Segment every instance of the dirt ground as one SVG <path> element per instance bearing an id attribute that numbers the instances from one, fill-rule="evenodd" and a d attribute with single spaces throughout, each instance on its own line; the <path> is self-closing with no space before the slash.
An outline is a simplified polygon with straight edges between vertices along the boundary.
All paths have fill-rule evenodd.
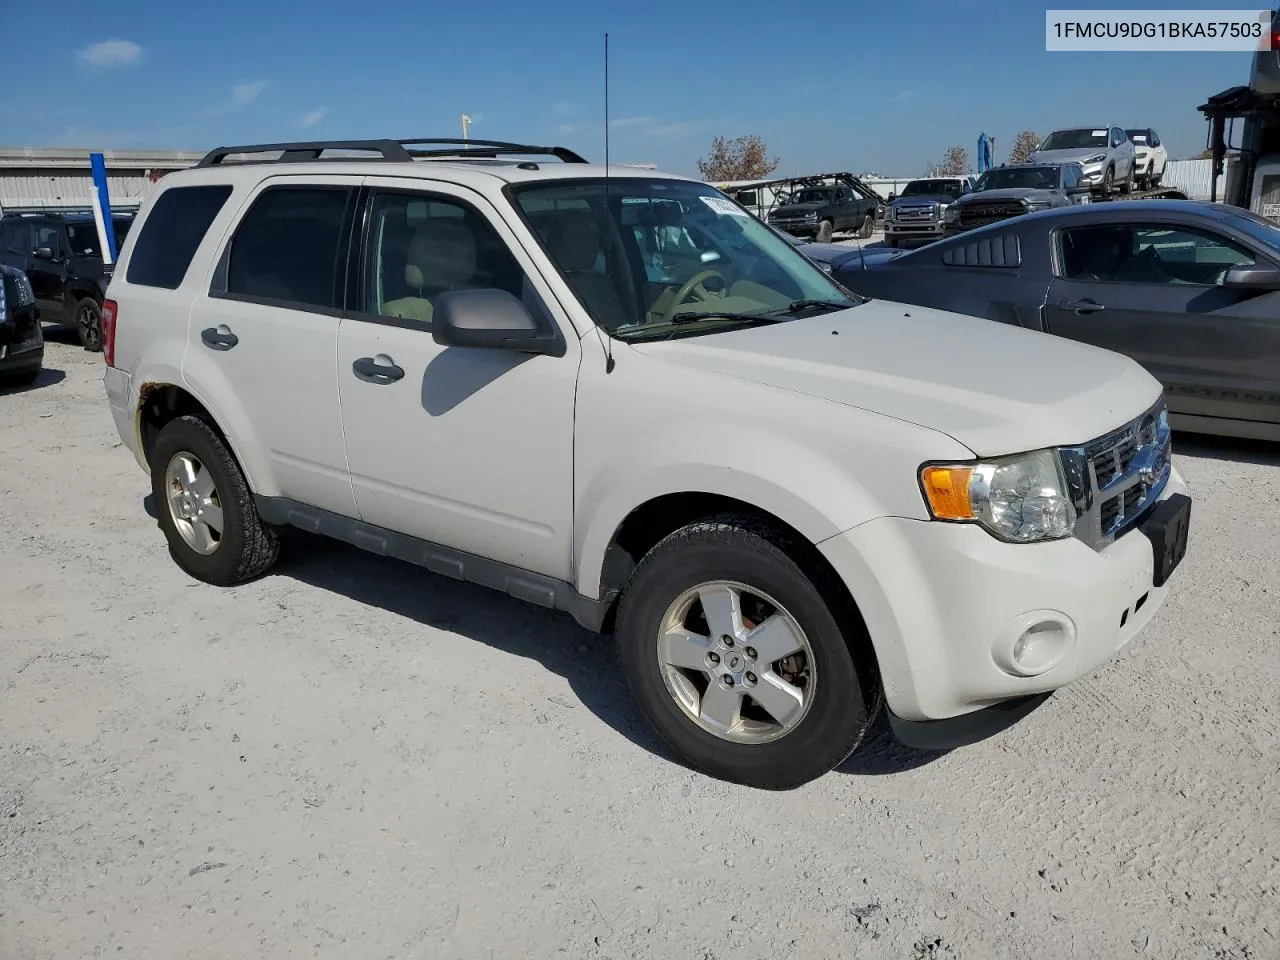
<path id="1" fill-rule="evenodd" d="M 117 441 L 100 384 L 102 361 L 63 342 L 49 344 L 46 373 L 36 388 L 0 396 L 0 958 L 460 958 L 662 958 L 668 960 L 871 958 L 1219 958 L 1272 960 L 1280 948 L 1280 448 L 1177 438 L 1177 459 L 1196 495 L 1191 551 L 1165 608 L 1128 653 L 992 740 L 944 755 L 906 751 L 880 732 L 840 770 L 796 792 L 773 794 L 713 782 L 672 762 L 641 723 L 621 683 L 611 649 L 560 616 L 331 543 L 297 539 L 276 573 L 229 591 L 194 583 L 176 568 L 144 503 L 149 483 Z"/>

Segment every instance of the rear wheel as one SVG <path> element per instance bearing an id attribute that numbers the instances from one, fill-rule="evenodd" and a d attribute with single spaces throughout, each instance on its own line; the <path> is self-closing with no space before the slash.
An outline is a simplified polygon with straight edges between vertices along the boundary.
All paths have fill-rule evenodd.
<path id="1" fill-rule="evenodd" d="M 872 237 L 874 230 L 875 218 L 874 214 L 868 214 L 864 219 L 856 235 L 861 239 L 866 239 Z"/>
<path id="2" fill-rule="evenodd" d="M 1149 180 L 1148 186 L 1152 189 L 1157 188 L 1160 184 L 1163 173 L 1162 169 L 1159 174 L 1155 172 L 1154 161 L 1148 181 Z"/>
<path id="3" fill-rule="evenodd" d="M 817 242 L 826 243 L 831 241 L 834 231 L 833 222 L 830 220 L 824 220 L 819 223 L 817 234 Z"/>
<path id="4" fill-rule="evenodd" d="M 75 305 L 73 315 L 79 340 L 85 349 L 92 352 L 100 352 L 102 348 L 102 335 L 101 310 L 97 302 L 91 297 L 86 297 L 78 300 Z"/>
<path id="5" fill-rule="evenodd" d="M 221 586 L 231 586 L 259 576 L 272 566 L 280 552 L 277 531 L 260 521 L 246 479 L 224 441 L 207 421 L 194 415 L 174 419 L 161 430 L 150 457 L 152 485 L 160 526 L 168 540 L 171 556 L 180 567 L 198 580 Z"/>
<path id="6" fill-rule="evenodd" d="M 848 756 L 862 740 L 881 702 L 873 666 L 857 667 L 848 638 L 812 577 L 787 554 L 785 539 L 744 517 L 724 516 L 689 525 L 665 538 L 641 561 L 623 595 L 618 614 L 618 634 L 623 665 L 639 708 L 665 741 L 690 765 L 714 777 L 766 789 L 792 789 L 826 773 Z"/>

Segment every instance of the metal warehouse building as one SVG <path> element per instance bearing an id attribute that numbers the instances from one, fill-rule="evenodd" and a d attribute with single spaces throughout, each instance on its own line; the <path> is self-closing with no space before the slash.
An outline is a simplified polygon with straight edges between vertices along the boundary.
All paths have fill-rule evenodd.
<path id="1" fill-rule="evenodd" d="M 0 148 L 0 212 L 86 210 L 89 206 L 93 186 L 88 149 L 52 148 Z M 136 209 L 161 177 L 168 173 L 195 165 L 204 154 L 184 152 L 137 151 L 103 151 L 113 209 Z"/>

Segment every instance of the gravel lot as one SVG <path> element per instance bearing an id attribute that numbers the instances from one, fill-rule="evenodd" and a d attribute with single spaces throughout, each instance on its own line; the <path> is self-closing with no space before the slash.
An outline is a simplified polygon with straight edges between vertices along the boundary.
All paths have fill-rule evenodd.
<path id="1" fill-rule="evenodd" d="M 38 387 L 1 396 L 4 450 L 0 461 L 0 953 L 5 960 L 100 957 L 169 958 L 719 958 L 1274 958 L 1280 955 L 1280 481 L 1280 448 L 1177 439 L 1178 461 L 1197 497 L 1191 550 L 1168 605 L 1126 655 L 989 742 L 941 756 L 904 750 L 881 732 L 841 770 L 796 792 L 773 794 L 712 782 L 671 762 L 638 719 L 614 666 L 612 650 L 561 617 L 335 544 L 299 539 L 272 576 L 226 592 L 191 581 L 174 566 L 144 505 L 149 483 L 117 441 L 100 387 L 101 360 L 61 340 L 50 344 Z"/>

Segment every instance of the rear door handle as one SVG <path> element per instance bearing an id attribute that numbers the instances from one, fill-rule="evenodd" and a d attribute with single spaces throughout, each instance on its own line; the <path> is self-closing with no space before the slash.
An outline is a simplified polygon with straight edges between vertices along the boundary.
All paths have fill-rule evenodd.
<path id="1" fill-rule="evenodd" d="M 389 357 L 380 353 L 377 357 L 363 357 L 354 361 L 352 367 L 354 374 L 363 381 L 376 384 L 389 384 L 404 378 L 404 370 L 400 367 Z"/>
<path id="2" fill-rule="evenodd" d="M 1087 315 L 1093 313 L 1104 311 L 1107 307 L 1089 298 L 1082 298 L 1076 300 L 1070 301 L 1062 305 L 1063 309 L 1072 310 L 1078 315 Z"/>
<path id="3" fill-rule="evenodd" d="M 204 344 L 214 350 L 225 351 L 229 350 L 238 344 L 238 337 L 225 325 L 221 325 L 215 328 L 207 328 L 201 331 L 201 339 Z"/>

